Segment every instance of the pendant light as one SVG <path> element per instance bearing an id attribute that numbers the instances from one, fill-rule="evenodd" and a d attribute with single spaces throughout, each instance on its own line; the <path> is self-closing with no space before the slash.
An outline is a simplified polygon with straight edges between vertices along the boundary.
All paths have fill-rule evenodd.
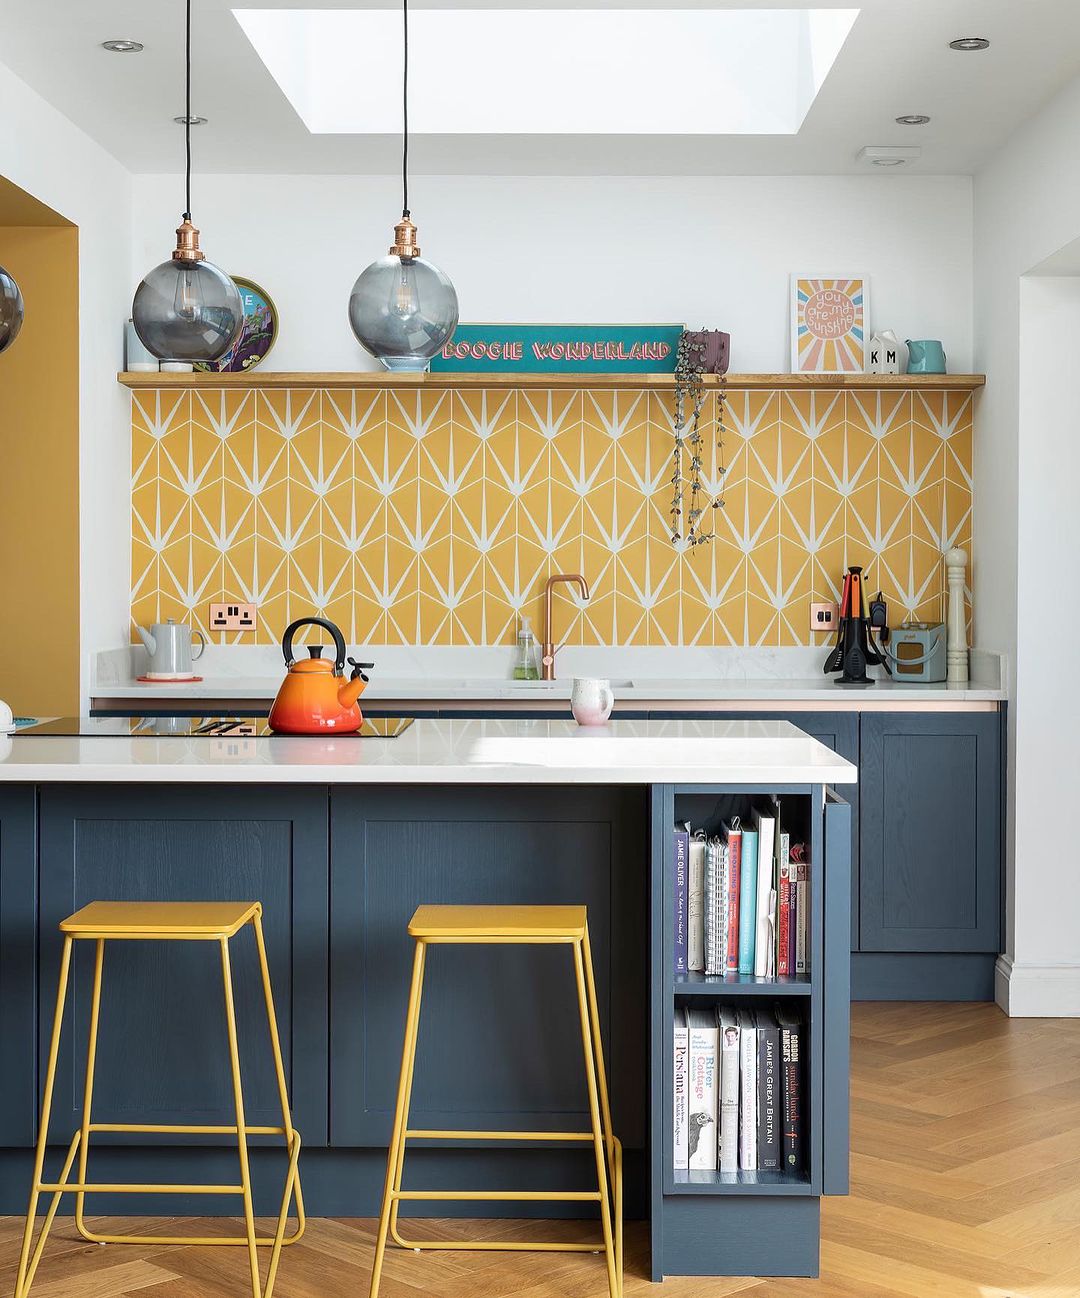
<path id="1" fill-rule="evenodd" d="M 24 310 L 22 294 L 15 279 L 0 265 L 0 353 L 4 352 L 15 340 L 23 324 Z"/>
<path id="2" fill-rule="evenodd" d="M 349 301 L 349 322 L 358 341 L 391 371 L 421 371 L 451 337 L 458 321 L 458 298 L 452 282 L 438 267 L 420 258 L 416 226 L 411 219 L 408 198 L 408 53 L 408 0 L 403 0 L 403 79 L 402 218 L 394 227 L 395 237 L 388 255 L 368 266 L 356 280 Z"/>
<path id="3" fill-rule="evenodd" d="M 172 258 L 148 272 L 136 292 L 132 309 L 133 325 L 144 346 L 161 361 L 212 362 L 224 356 L 239 335 L 243 324 L 242 296 L 231 278 L 207 260 L 199 247 L 199 231 L 191 221 L 191 0 L 186 0 L 186 111 L 184 120 L 186 153 L 185 186 L 186 205 Z"/>

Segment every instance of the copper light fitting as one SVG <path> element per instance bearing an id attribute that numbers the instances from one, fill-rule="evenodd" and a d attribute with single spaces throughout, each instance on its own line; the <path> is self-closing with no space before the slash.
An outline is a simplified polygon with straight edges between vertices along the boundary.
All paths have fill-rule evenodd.
<path id="1" fill-rule="evenodd" d="M 389 248 L 389 254 L 403 259 L 410 260 L 419 258 L 421 250 L 416 241 L 417 235 L 417 227 L 408 216 L 404 216 L 394 227 L 395 237 L 393 245 Z"/>
<path id="2" fill-rule="evenodd" d="M 199 246 L 200 231 L 192 223 L 187 216 L 176 230 L 177 245 L 172 254 L 173 260 L 180 261 L 198 262 L 206 258 Z"/>

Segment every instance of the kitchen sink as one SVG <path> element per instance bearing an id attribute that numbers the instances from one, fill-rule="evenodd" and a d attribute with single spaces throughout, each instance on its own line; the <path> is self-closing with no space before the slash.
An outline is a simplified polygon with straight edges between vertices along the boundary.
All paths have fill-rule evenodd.
<path id="1" fill-rule="evenodd" d="M 462 682 L 463 687 L 474 689 L 490 689 L 493 693 L 507 690 L 569 692 L 574 678 L 568 676 L 553 681 L 500 679 L 485 678 L 467 679 Z M 631 679 L 609 681 L 610 687 L 615 691 L 632 688 L 634 683 Z"/>

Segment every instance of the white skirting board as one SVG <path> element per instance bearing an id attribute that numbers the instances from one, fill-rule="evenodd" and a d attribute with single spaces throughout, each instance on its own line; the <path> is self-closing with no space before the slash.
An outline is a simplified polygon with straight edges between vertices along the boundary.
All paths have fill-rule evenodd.
<path id="1" fill-rule="evenodd" d="M 995 999 L 1000 1008 L 1011 1017 L 1080 1017 L 1080 964 L 1035 965 L 1016 963 L 1009 955 L 1001 955 L 997 961 L 995 971 Z"/>

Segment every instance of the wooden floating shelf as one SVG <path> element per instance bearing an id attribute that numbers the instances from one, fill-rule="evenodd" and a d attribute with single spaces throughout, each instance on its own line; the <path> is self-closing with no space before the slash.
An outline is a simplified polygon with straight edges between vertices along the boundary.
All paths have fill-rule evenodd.
<path id="1" fill-rule="evenodd" d="M 460 389 L 648 389 L 665 390 L 675 386 L 672 374 L 624 374 L 602 373 L 516 374 L 434 373 L 408 374 L 379 371 L 332 372 L 294 372 L 257 370 L 239 373 L 120 372 L 118 382 L 133 390 L 237 389 L 256 390 L 330 388 L 367 390 L 425 388 L 433 390 Z M 985 374 L 956 374 L 879 375 L 858 373 L 836 374 L 731 374 L 726 377 L 729 389 L 840 390 L 845 389 L 970 391 L 985 385 Z M 706 376 L 708 387 L 720 386 L 717 376 Z"/>

